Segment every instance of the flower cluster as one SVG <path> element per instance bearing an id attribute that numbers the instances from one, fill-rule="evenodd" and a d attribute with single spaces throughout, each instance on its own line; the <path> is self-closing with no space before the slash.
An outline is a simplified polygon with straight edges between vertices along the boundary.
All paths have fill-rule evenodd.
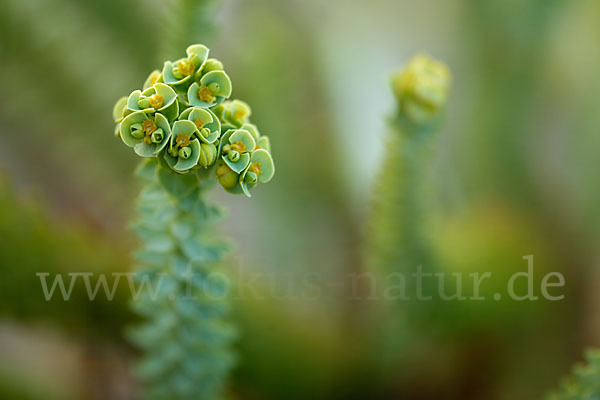
<path id="1" fill-rule="evenodd" d="M 251 108 L 241 100 L 228 100 L 232 92 L 231 80 L 218 60 L 208 57 L 209 49 L 202 45 L 192 45 L 186 49 L 187 56 L 176 61 L 165 61 L 162 71 L 155 70 L 148 76 L 141 90 L 135 90 L 129 96 L 118 99 L 113 111 L 116 128 L 115 135 L 119 137 L 141 157 L 158 157 L 163 165 L 181 175 L 197 169 L 204 169 L 214 175 L 228 192 L 250 194 L 250 190 L 260 182 L 267 183 L 273 176 L 275 170 L 268 137 L 260 134 L 256 126 L 250 123 Z"/>
<path id="2" fill-rule="evenodd" d="M 439 115 L 440 110 L 445 106 L 449 92 L 450 80 L 450 74 L 448 69 L 444 64 L 424 55 L 417 55 L 411 59 L 405 67 L 392 76 L 392 87 L 399 104 L 400 110 L 406 117 L 414 123 L 424 123 L 430 121 Z"/>

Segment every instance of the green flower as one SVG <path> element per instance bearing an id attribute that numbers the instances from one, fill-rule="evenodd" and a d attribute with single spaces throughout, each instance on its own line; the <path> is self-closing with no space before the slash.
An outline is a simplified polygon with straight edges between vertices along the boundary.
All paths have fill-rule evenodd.
<path id="1" fill-rule="evenodd" d="M 153 70 L 149 75 L 145 81 L 143 85 L 143 89 L 141 90 L 145 90 L 157 83 L 164 83 L 161 71 L 157 70 Z"/>
<path id="2" fill-rule="evenodd" d="M 243 193 L 250 197 L 250 190 L 260 182 L 267 182 L 271 180 L 275 171 L 274 163 L 268 150 L 264 148 L 257 148 L 256 144 L 255 135 L 258 136 L 258 130 L 253 125 L 249 124 L 245 126 L 251 130 L 244 129 L 228 130 L 222 137 L 219 147 L 219 154 L 221 154 L 221 162 L 216 170 L 216 176 L 223 187 L 230 193 Z M 268 143 L 268 140 L 262 143 Z"/>
<path id="3" fill-rule="evenodd" d="M 222 160 L 234 171 L 239 174 L 247 168 L 250 162 L 251 153 L 255 150 L 256 142 L 252 135 L 246 130 L 239 129 L 237 130 L 228 130 L 223 136 L 219 145 L 219 154 L 221 154 Z"/>
<path id="4" fill-rule="evenodd" d="M 250 106 L 246 103 L 240 100 L 235 99 L 235 100 L 229 102 L 223 103 L 222 118 L 223 124 L 229 124 L 234 127 L 239 128 L 245 123 L 247 123 L 251 114 L 251 110 Z"/>
<path id="5" fill-rule="evenodd" d="M 209 58 L 206 62 L 201 70 L 199 70 L 196 74 L 196 80 L 200 79 L 202 75 L 212 71 L 223 71 L 224 69 L 223 64 L 218 60 L 213 58 Z"/>
<path id="6" fill-rule="evenodd" d="M 414 123 L 422 123 L 430 120 L 437 116 L 446 103 L 449 90 L 450 78 L 450 74 L 447 67 L 443 64 L 434 60 L 427 56 L 423 55 L 417 55 L 408 63 L 406 67 L 395 74 L 392 79 L 392 85 L 394 93 L 397 98 L 401 112 L 410 120 Z"/>
<path id="7" fill-rule="evenodd" d="M 137 111 L 128 115 L 121 121 L 119 130 L 121 138 L 126 145 L 133 148 L 136 153 L 143 157 L 152 157 L 157 155 L 169 142 L 171 135 L 171 129 L 168 121 L 166 117 L 159 113 L 155 113 L 154 116 L 149 116 L 142 111 Z"/>
<path id="8" fill-rule="evenodd" d="M 251 197 L 250 190 L 258 184 L 258 182 L 265 183 L 269 182 L 273 178 L 275 171 L 275 166 L 271 155 L 266 149 L 256 149 L 251 155 L 249 165 L 240 175 L 239 182 L 242 190 L 246 196 Z"/>
<path id="9" fill-rule="evenodd" d="M 256 141 L 256 149 L 264 149 L 270 152 L 271 150 L 269 138 L 266 136 L 261 136 L 259 132 L 257 127 L 253 124 L 247 122 L 242 125 L 240 129 L 246 130 L 251 133 Z"/>
<path id="10" fill-rule="evenodd" d="M 119 136 L 120 124 L 124 117 L 130 113 L 127 109 L 127 96 L 122 96 L 124 97 L 119 98 L 115 104 L 113 108 L 113 119 L 116 124 L 115 129 L 115 136 Z"/>
<path id="11" fill-rule="evenodd" d="M 171 122 L 175 119 L 179 113 L 179 109 L 176 92 L 169 86 L 163 83 L 157 83 L 143 91 L 137 90 L 131 93 L 127 100 L 127 108 L 131 111 L 142 111 L 148 114 L 152 114 L 155 112 L 159 112 L 167 117 Z"/>
<path id="12" fill-rule="evenodd" d="M 231 81 L 228 75 L 222 70 L 214 70 L 201 75 L 199 82 L 194 82 L 189 88 L 187 93 L 189 104 L 193 106 L 202 107 L 213 107 L 221 103 L 231 95 L 232 89 Z"/>
<path id="13" fill-rule="evenodd" d="M 207 60 L 209 50 L 206 46 L 199 45 L 191 45 L 186 49 L 187 57 L 179 59 L 175 62 L 167 61 L 164 64 L 162 72 L 164 82 L 170 85 L 181 85 L 190 81 L 191 81 L 196 72 L 200 70 Z"/>
<path id="14" fill-rule="evenodd" d="M 192 121 L 186 120 L 178 120 L 173 125 L 173 130 L 169 147 L 165 153 L 165 159 L 167 163 L 174 171 L 182 173 L 187 171 L 197 165 L 200 158 L 201 148 L 200 140 L 197 138 L 198 130 L 196 126 Z"/>
<path id="15" fill-rule="evenodd" d="M 192 121 L 196 126 L 198 130 L 198 136 L 201 141 L 207 144 L 215 143 L 220 136 L 221 126 L 219 119 L 210 110 L 197 107 L 189 107 L 181 113 L 179 119 Z"/>
<path id="16" fill-rule="evenodd" d="M 113 108 L 113 118 L 115 122 L 116 123 L 120 123 L 125 116 L 125 112 L 127 109 L 127 96 L 122 96 L 124 97 L 119 98 L 115 104 Z"/>

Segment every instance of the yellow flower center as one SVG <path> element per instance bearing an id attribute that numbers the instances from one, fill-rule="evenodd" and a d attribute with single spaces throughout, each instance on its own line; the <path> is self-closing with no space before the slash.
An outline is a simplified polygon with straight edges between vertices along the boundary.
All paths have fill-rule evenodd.
<path id="1" fill-rule="evenodd" d="M 144 143 L 151 144 L 152 142 L 151 138 L 151 134 L 155 131 L 156 131 L 157 127 L 154 121 L 150 120 L 147 120 L 142 122 L 142 127 L 146 136 L 143 139 Z"/>
<path id="2" fill-rule="evenodd" d="M 160 108 L 163 104 L 163 97 L 157 94 L 151 95 L 149 99 L 151 107 L 156 108 L 154 109 Z"/>
<path id="3" fill-rule="evenodd" d="M 179 71 L 180 72 L 185 76 L 189 76 L 193 74 L 195 68 L 193 63 L 186 59 L 184 59 L 177 62 L 177 67 Z"/>
<path id="4" fill-rule="evenodd" d="M 237 151 L 241 153 L 245 152 L 246 150 L 246 148 L 243 142 L 239 141 L 237 141 L 237 142 L 230 145 L 230 149 L 233 150 Z"/>
<path id="5" fill-rule="evenodd" d="M 147 120 L 142 122 L 142 126 L 144 131 L 147 136 L 151 135 L 157 128 L 157 127 L 154 121 L 150 120 Z"/>
<path id="6" fill-rule="evenodd" d="M 245 112 L 242 110 L 236 110 L 233 115 L 234 119 L 238 120 L 242 120 L 245 116 Z"/>
<path id="7" fill-rule="evenodd" d="M 159 72 L 154 72 L 151 77 L 150 86 L 153 86 L 159 79 L 161 75 Z"/>
<path id="8" fill-rule="evenodd" d="M 190 136 L 183 134 L 178 134 L 176 138 L 176 141 L 178 145 L 182 147 L 189 146 L 190 142 Z"/>
<path id="9" fill-rule="evenodd" d="M 202 86 L 198 91 L 198 96 L 200 100 L 207 103 L 211 103 L 215 101 L 217 99 L 216 98 L 212 93 L 208 87 L 204 86 Z"/>
<path id="10" fill-rule="evenodd" d="M 205 122 L 199 118 L 194 121 L 194 122 L 199 131 L 200 130 L 201 130 L 205 124 Z"/>
<path id="11" fill-rule="evenodd" d="M 259 175 L 263 172 L 262 171 L 260 163 L 256 162 L 252 162 L 249 168 L 249 170 Z"/>

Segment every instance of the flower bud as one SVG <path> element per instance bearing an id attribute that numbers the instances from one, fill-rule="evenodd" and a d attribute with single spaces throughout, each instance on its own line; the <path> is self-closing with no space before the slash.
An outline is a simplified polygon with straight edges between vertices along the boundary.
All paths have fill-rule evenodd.
<path id="1" fill-rule="evenodd" d="M 179 149 L 178 153 L 177 153 L 179 157 L 183 159 L 187 159 L 191 156 L 192 152 L 192 150 L 188 147 L 187 146 Z"/>
<path id="2" fill-rule="evenodd" d="M 406 67 L 395 74 L 392 80 L 392 87 L 398 101 L 401 111 L 407 118 L 416 123 L 426 122 L 436 116 L 446 103 L 449 91 L 450 77 L 449 71 L 445 65 L 424 55 L 418 55 L 409 62 Z"/>
<path id="3" fill-rule="evenodd" d="M 143 138 L 145 135 L 143 127 L 141 123 L 133 123 L 130 128 L 131 134 L 134 138 L 139 139 Z"/>
<path id="4" fill-rule="evenodd" d="M 258 182 L 258 176 L 255 172 L 251 171 L 247 171 L 245 176 L 244 178 L 244 182 L 248 184 L 254 184 Z"/>
<path id="5" fill-rule="evenodd" d="M 200 148 L 200 156 L 198 164 L 204 168 L 207 168 L 212 165 L 216 161 L 217 157 L 217 150 L 215 145 L 211 144 L 201 143 Z"/>
<path id="6" fill-rule="evenodd" d="M 173 67 L 172 72 L 173 76 L 178 79 L 182 79 L 184 76 L 184 74 L 180 71 L 178 67 Z"/>
<path id="7" fill-rule="evenodd" d="M 140 97 L 140 98 L 138 101 L 138 105 L 140 108 L 141 109 L 145 109 L 150 107 L 150 99 L 146 97 Z"/>
<path id="8" fill-rule="evenodd" d="M 240 158 L 241 156 L 239 152 L 235 150 L 233 150 L 229 152 L 227 156 L 229 160 L 233 162 L 237 162 Z"/>
<path id="9" fill-rule="evenodd" d="M 222 163 L 217 167 L 216 174 L 217 177 L 222 186 L 226 189 L 231 189 L 235 187 L 238 183 L 238 174 L 229 168 L 226 164 Z"/>
<path id="10" fill-rule="evenodd" d="M 211 134 L 210 129 L 206 128 L 202 128 L 201 130 L 200 128 L 200 133 L 202 137 L 206 138 Z"/>
<path id="11" fill-rule="evenodd" d="M 212 58 L 207 60 L 202 71 L 203 73 L 207 73 L 211 71 L 220 71 L 224 69 L 223 64 L 219 61 L 215 59 Z"/>
<path id="12" fill-rule="evenodd" d="M 213 82 L 208 85 L 209 90 L 213 93 L 219 93 L 220 89 L 220 87 L 219 83 L 215 82 Z"/>
<path id="13" fill-rule="evenodd" d="M 152 143 L 160 143 L 163 141 L 164 137 L 164 133 L 162 129 L 161 128 L 157 128 L 151 135 L 151 139 Z"/>

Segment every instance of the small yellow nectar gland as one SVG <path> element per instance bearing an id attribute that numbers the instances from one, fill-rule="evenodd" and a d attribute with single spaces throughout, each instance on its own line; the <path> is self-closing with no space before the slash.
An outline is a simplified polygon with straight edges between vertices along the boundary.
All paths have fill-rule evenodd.
<path id="1" fill-rule="evenodd" d="M 243 142 L 239 141 L 238 141 L 235 143 L 230 145 L 230 149 L 242 153 L 246 151 L 246 147 Z"/>
<path id="2" fill-rule="evenodd" d="M 198 91 L 198 96 L 200 100 L 207 103 L 211 103 L 215 101 L 217 99 L 216 98 L 212 93 L 208 87 L 204 86 L 202 86 Z"/>
<path id="3" fill-rule="evenodd" d="M 147 120 L 142 122 L 142 126 L 145 134 L 148 136 L 152 134 L 157 128 L 157 127 L 154 121 L 150 120 Z"/>
<path id="4" fill-rule="evenodd" d="M 256 162 L 252 162 L 249 168 L 249 171 L 251 171 L 259 175 L 263 172 L 262 171 L 260 163 Z"/>
<path id="5" fill-rule="evenodd" d="M 176 65 L 179 71 L 180 72 L 185 76 L 189 76 L 193 74 L 195 68 L 193 63 L 186 59 L 185 59 L 178 61 Z"/>
<path id="6" fill-rule="evenodd" d="M 150 86 L 152 86 L 157 83 L 161 76 L 161 73 L 156 71 L 152 73 L 150 81 Z"/>
<path id="7" fill-rule="evenodd" d="M 198 129 L 199 130 L 201 130 L 205 124 L 205 122 L 199 118 L 195 120 L 194 123 Z"/>
<path id="8" fill-rule="evenodd" d="M 153 94 L 155 95 L 150 96 L 149 100 L 150 102 L 150 106 L 156 109 L 162 107 L 163 103 L 163 97 L 157 94 Z"/>
<path id="9" fill-rule="evenodd" d="M 190 138 L 188 135 L 182 134 L 178 134 L 176 138 L 176 142 L 179 146 L 184 147 L 189 146 L 190 142 Z"/>
<path id="10" fill-rule="evenodd" d="M 246 112 L 243 110 L 236 110 L 233 115 L 234 119 L 239 120 L 241 120 L 245 118 L 246 116 Z"/>

